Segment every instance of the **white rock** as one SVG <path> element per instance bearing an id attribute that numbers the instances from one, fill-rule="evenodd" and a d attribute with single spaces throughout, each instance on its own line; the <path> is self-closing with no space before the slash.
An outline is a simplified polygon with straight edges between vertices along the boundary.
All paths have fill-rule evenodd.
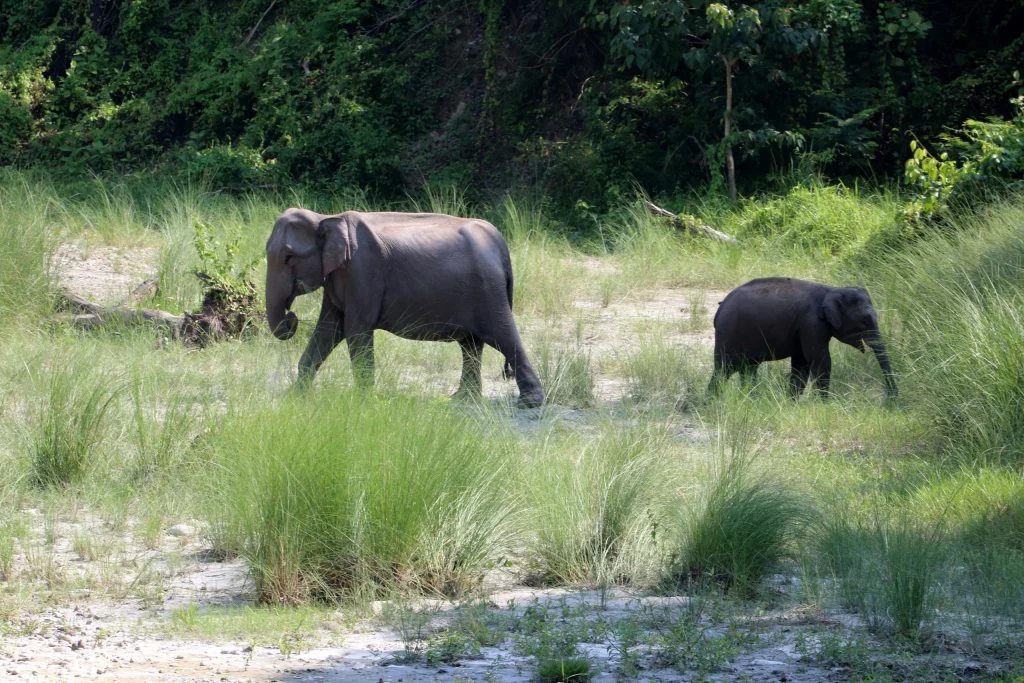
<path id="1" fill-rule="evenodd" d="M 192 529 L 188 525 L 184 524 L 179 524 L 170 528 L 167 533 L 172 536 L 181 537 L 186 537 L 192 535 Z"/>

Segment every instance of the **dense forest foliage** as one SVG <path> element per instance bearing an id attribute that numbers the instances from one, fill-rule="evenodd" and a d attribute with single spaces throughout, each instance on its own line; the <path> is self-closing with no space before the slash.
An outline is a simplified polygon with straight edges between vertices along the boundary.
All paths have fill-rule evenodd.
<path id="1" fill-rule="evenodd" d="M 833 178 L 900 176 L 914 139 L 929 147 L 970 119 L 1012 118 L 1024 68 L 1024 0 L 965 2 L 950 0 L 769 0 L 747 4 L 676 0 L 0 0 L 0 164 L 75 174 L 142 171 L 199 176 L 218 186 L 239 188 L 297 182 L 323 188 L 358 186 L 392 197 L 431 181 L 478 189 L 526 186 L 540 189 L 560 205 L 606 206 L 637 183 L 655 195 L 695 188 L 726 192 L 733 161 L 740 192 L 751 192 L 795 163 L 809 163 Z M 933 182 L 943 171 L 936 155 L 934 166 Z"/>

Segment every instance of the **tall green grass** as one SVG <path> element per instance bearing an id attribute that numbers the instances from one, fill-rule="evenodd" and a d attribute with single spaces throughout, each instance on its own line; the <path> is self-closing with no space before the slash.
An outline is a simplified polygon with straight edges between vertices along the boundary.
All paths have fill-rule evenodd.
<path id="1" fill-rule="evenodd" d="M 216 548 L 246 558 L 263 601 L 278 604 L 405 591 L 456 594 L 475 586 L 491 564 L 508 557 L 536 578 L 562 585 L 665 582 L 677 589 L 717 582 L 747 596 L 796 553 L 815 498 L 851 512 L 833 519 L 823 572 L 880 631 L 913 634 L 934 625 L 936 606 L 971 614 L 977 630 L 1024 611 L 1024 552 L 1019 471 L 1024 424 L 1021 326 L 1024 205 L 1013 201 L 961 219 L 916 245 L 891 254 L 864 248 L 896 213 L 890 195 L 805 184 L 790 194 L 729 204 L 683 198 L 667 205 L 741 238 L 739 246 L 678 234 L 631 201 L 601 217 L 600 240 L 573 242 L 547 217 L 544 202 L 507 198 L 493 206 L 473 206 L 457 191 L 432 190 L 403 202 L 385 205 L 357 192 L 328 197 L 267 194 L 234 197 L 205 188 L 92 183 L 77 194 L 12 172 L 0 177 L 0 239 L 0 305 L 0 504 L 26 495 L 71 508 L 80 496 L 105 515 L 155 528 L 205 508 Z M 245 260 L 260 253 L 277 213 L 293 204 L 331 213 L 350 209 L 418 209 L 487 217 L 507 236 L 516 274 L 515 310 L 551 402 L 593 407 L 595 374 L 606 386 L 624 382 L 635 405 L 577 413 L 567 420 L 542 412 L 540 425 L 521 415 L 418 398 L 425 377 L 446 387 L 422 392 L 434 397 L 458 379 L 458 348 L 382 338 L 378 394 L 353 393 L 344 347 L 334 353 L 308 397 L 284 398 L 310 325 L 288 344 L 265 337 L 190 353 L 173 346 L 155 350 L 151 331 L 122 329 L 88 333 L 44 325 L 50 256 L 60 240 L 157 247 L 158 307 L 185 311 L 199 304 L 190 226 L 197 217 L 223 235 L 241 227 Z M 729 288 L 752 277 L 781 274 L 868 287 L 878 306 L 904 395 L 897 406 L 881 406 L 877 367 L 871 358 L 834 346 L 834 401 L 785 399 L 786 363 L 763 367 L 756 389 L 704 403 L 711 351 L 643 330 L 606 356 L 608 346 L 583 347 L 581 329 L 598 293 L 605 306 L 651 287 Z M 756 434 L 772 458 L 702 440 L 749 412 L 758 414 Z M 26 373 L 24 358 L 51 343 L 83 361 Z M 123 400 L 110 399 L 105 377 L 142 367 Z M 313 322 L 319 296 L 296 301 L 303 322 Z M 876 504 L 907 516 L 876 522 L 870 514 Z M 501 359 L 488 350 L 486 377 L 497 376 Z M 671 334 L 692 331 L 681 315 Z M 55 483 L 42 492 L 26 482 Z"/>
<path id="2" fill-rule="evenodd" d="M 1024 202 L 1018 200 L 986 209 L 978 215 L 959 217 L 955 233 L 939 234 L 900 253 L 892 253 L 868 266 L 868 276 L 881 282 L 890 311 L 884 313 L 894 328 L 898 364 L 902 366 L 912 400 L 927 411 L 944 440 L 945 450 L 959 460 L 996 464 L 1020 463 L 1024 450 L 1024 338 L 1020 334 L 1024 317 Z"/>
<path id="3" fill-rule="evenodd" d="M 47 309 L 52 285 L 51 270 L 53 255 L 64 227 L 58 219 L 58 211 L 50 188 L 37 186 L 29 178 L 9 172 L 1 172 L 0 177 L 0 281 L 0 326 L 6 326 L 15 321 L 20 325 L 38 316 Z"/>
<path id="4" fill-rule="evenodd" d="M 629 395 L 636 403 L 649 408 L 665 406 L 680 410 L 688 409 L 703 395 L 707 382 L 706 368 L 700 366 L 698 358 L 705 353 L 703 349 L 686 345 L 674 344 L 656 332 L 645 335 L 640 340 L 639 348 L 622 360 L 623 372 L 626 376 Z"/>
<path id="5" fill-rule="evenodd" d="M 727 423 L 719 428 L 718 454 L 707 466 L 689 501 L 674 512 L 680 519 L 665 579 L 668 585 L 679 587 L 694 585 L 716 585 L 744 596 L 754 595 L 764 577 L 778 568 L 783 558 L 796 551 L 795 542 L 814 515 L 813 503 L 791 484 L 758 465 L 750 441 L 749 426 L 741 418 L 738 427 Z"/>
<path id="6" fill-rule="evenodd" d="M 32 438 L 32 452 L 31 467 L 33 480 L 42 487 L 66 487 L 79 482 L 86 473 L 95 449 L 103 438 L 107 413 L 117 395 L 117 390 L 111 381 L 83 363 L 74 363 L 58 359 L 43 379 Z"/>
<path id="7" fill-rule="evenodd" d="M 940 594 L 940 582 L 943 577 L 944 559 L 940 535 L 937 526 L 925 526 L 904 511 L 880 511 L 872 520 L 852 521 L 839 517 L 826 522 L 819 540 L 819 546 L 833 575 L 841 581 L 841 594 L 845 604 L 861 613 L 874 630 L 895 633 L 905 637 L 916 637 L 931 624 Z"/>
<path id="8" fill-rule="evenodd" d="M 514 542 L 511 521 L 519 503 L 509 485 L 512 464 L 505 450 L 476 426 L 439 405 L 401 396 L 374 398 L 352 391 L 330 399 L 291 400 L 225 421 L 216 437 L 213 458 L 217 469 L 213 489 L 224 502 L 210 511 L 212 524 L 220 528 L 225 550 L 240 552 L 250 566 L 261 601 L 272 603 L 295 603 L 355 594 L 374 595 L 408 589 L 456 596 L 477 584 L 486 568 Z"/>
<path id="9" fill-rule="evenodd" d="M 582 582 L 606 584 L 618 582 L 643 584 L 650 581 L 660 562 L 656 539 L 662 492 L 657 475 L 663 471 L 663 434 L 641 426 L 631 429 L 609 424 L 594 438 L 548 436 L 535 446 L 527 461 L 524 488 L 529 491 L 529 528 L 535 535 L 531 563 L 537 579 L 545 583 L 574 584 Z"/>

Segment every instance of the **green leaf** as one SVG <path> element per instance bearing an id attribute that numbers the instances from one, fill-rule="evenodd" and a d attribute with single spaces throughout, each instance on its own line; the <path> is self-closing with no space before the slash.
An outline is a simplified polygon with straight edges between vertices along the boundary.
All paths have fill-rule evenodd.
<path id="1" fill-rule="evenodd" d="M 887 30 L 890 35 L 895 35 L 899 29 L 899 25 L 894 23 L 887 24 Z"/>

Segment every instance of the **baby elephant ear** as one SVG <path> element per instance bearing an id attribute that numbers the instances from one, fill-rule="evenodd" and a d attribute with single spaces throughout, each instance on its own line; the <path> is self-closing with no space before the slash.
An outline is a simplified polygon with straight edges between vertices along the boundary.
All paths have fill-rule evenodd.
<path id="1" fill-rule="evenodd" d="M 839 329 L 842 324 L 840 303 L 841 297 L 841 292 L 837 291 L 830 291 L 823 300 L 821 315 L 833 329 Z"/>
<path id="2" fill-rule="evenodd" d="M 347 267 L 352 258 L 357 246 L 355 236 L 355 226 L 351 217 L 343 215 L 323 219 L 317 228 L 317 235 L 322 241 L 322 260 L 323 274 L 325 278 L 335 270 Z"/>

